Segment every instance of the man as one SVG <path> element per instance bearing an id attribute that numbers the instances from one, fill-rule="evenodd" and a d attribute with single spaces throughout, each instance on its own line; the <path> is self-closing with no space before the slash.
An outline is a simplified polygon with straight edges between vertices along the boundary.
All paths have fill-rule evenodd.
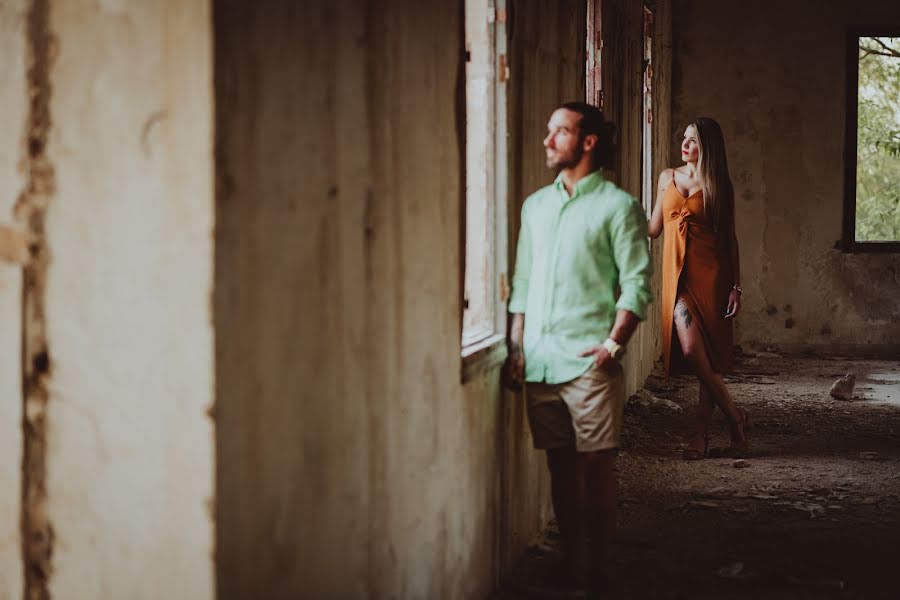
<path id="1" fill-rule="evenodd" d="M 626 345 L 645 313 L 649 298 L 650 259 L 648 250 L 646 217 L 636 199 L 603 178 L 600 168 L 612 165 L 614 125 L 605 121 L 600 109 L 579 101 L 565 104 L 552 113 L 544 143 L 548 167 L 559 172 L 555 182 L 528 197 L 523 206 L 512 293 L 509 304 L 511 319 L 507 341 L 509 354 L 504 370 L 505 385 L 517 391 L 525 383 L 529 420 L 535 447 L 546 450 L 551 479 L 553 507 L 559 526 L 565 572 L 573 584 L 596 589 L 605 585 L 607 555 L 614 531 L 616 516 L 616 485 L 614 464 L 619 443 L 625 398 L 621 361 Z"/>

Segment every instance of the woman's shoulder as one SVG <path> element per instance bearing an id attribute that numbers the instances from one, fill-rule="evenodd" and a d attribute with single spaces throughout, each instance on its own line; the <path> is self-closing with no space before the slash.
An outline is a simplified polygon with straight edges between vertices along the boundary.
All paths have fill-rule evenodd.
<path id="1" fill-rule="evenodd" d="M 658 179 L 658 183 L 660 186 L 669 185 L 667 184 L 675 178 L 675 172 L 679 169 L 671 167 L 667 167 L 661 171 Z"/>

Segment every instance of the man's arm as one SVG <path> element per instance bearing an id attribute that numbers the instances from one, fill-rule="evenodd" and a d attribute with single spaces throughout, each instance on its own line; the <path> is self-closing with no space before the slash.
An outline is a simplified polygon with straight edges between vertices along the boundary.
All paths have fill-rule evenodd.
<path id="1" fill-rule="evenodd" d="M 623 347 L 627 344 L 640 322 L 645 316 L 650 297 L 649 279 L 651 266 L 647 240 L 648 226 L 643 209 L 633 200 L 627 211 L 611 224 L 611 240 L 614 258 L 619 274 L 619 285 L 621 292 L 616 305 L 617 312 L 615 322 L 608 336 L 614 342 Z M 598 344 L 580 353 L 582 357 L 593 356 L 596 364 L 602 368 L 608 368 L 615 362 L 601 339 Z"/>
<path id="2" fill-rule="evenodd" d="M 518 240 L 512 292 L 508 306 L 509 314 L 507 330 L 507 339 L 508 355 L 502 373 L 503 384 L 508 388 L 514 391 L 521 390 L 524 380 L 524 367 L 525 361 L 523 347 L 525 316 L 532 261 L 531 233 L 527 221 L 528 200 L 523 205 L 521 216 L 521 223 Z"/>
<path id="3" fill-rule="evenodd" d="M 608 337 L 621 346 L 625 346 L 632 336 L 641 320 L 638 316 L 629 310 L 625 309 L 618 309 L 615 322 L 610 332 Z M 605 346 L 601 343 L 578 354 L 580 357 L 593 356 L 595 364 L 602 369 L 607 369 L 616 363 Z"/>
<path id="4" fill-rule="evenodd" d="M 626 309 L 618 310 L 615 322 L 609 336 L 615 342 L 623 346 L 627 344 L 635 331 L 641 320 L 636 314 Z"/>

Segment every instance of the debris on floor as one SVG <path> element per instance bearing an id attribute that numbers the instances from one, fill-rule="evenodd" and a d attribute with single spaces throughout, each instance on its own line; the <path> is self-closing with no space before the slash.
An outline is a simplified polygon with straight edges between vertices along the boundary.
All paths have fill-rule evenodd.
<path id="1" fill-rule="evenodd" d="M 622 453 L 618 462 L 620 512 L 611 568 L 618 582 L 615 598 L 633 599 L 748 600 L 762 598 L 831 600 L 896 598 L 896 550 L 900 532 L 900 381 L 897 362 L 834 357 L 802 357 L 767 353 L 739 355 L 726 383 L 737 404 L 750 410 L 753 416 L 749 459 L 712 458 L 682 462 L 680 454 L 693 432 L 698 390 L 696 380 L 690 377 L 666 378 L 654 371 L 626 414 Z M 523 600 L 551 596 L 523 595 L 520 591 L 559 561 L 558 540 L 551 527 L 540 552 L 530 552 L 517 564 L 493 600 Z M 883 385 L 878 393 L 853 397 L 853 403 L 822 402 L 826 392 L 842 371 L 869 385 Z M 711 447 L 727 446 L 729 439 L 728 421 L 717 411 L 711 429 Z M 650 398 L 669 401 L 680 410 Z"/>
<path id="2" fill-rule="evenodd" d="M 645 415 L 654 410 L 669 410 L 679 412 L 683 410 L 681 406 L 670 400 L 652 395 L 647 389 L 641 389 L 630 397 L 626 404 L 626 411 L 634 414 Z"/>
<path id="3" fill-rule="evenodd" d="M 853 399 L 853 391 L 855 384 L 856 377 L 855 373 L 847 373 L 847 374 L 835 381 L 830 390 L 830 395 L 837 399 L 849 401 Z"/>

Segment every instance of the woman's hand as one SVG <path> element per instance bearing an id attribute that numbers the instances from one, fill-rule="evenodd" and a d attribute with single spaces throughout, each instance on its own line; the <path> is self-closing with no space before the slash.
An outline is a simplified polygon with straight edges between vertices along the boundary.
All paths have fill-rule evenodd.
<path id="1" fill-rule="evenodd" d="M 725 316 L 726 319 L 735 317 L 741 309 L 741 293 L 736 289 L 732 289 L 729 296 L 728 304 Z"/>

